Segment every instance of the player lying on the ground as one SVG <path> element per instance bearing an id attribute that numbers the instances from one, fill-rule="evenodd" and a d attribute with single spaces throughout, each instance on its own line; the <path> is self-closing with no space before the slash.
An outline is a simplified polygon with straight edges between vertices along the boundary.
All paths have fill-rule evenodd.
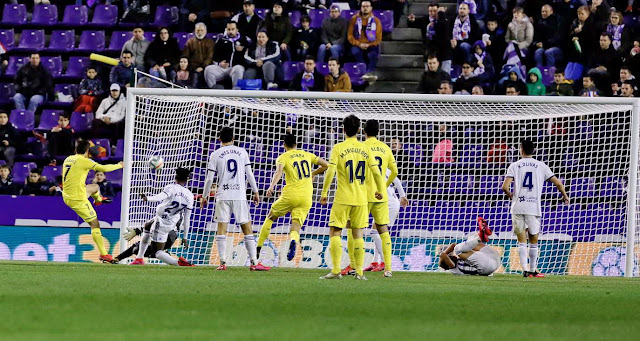
<path id="1" fill-rule="evenodd" d="M 569 198 L 562 183 L 544 162 L 537 160 L 532 157 L 535 150 L 535 144 L 530 140 L 522 140 L 520 147 L 521 159 L 509 166 L 502 188 L 503 192 L 512 200 L 511 209 L 513 230 L 517 237 L 519 255 L 524 277 L 545 277 L 537 271 L 538 247 L 538 237 L 541 226 L 541 202 L 543 187 L 545 180 L 553 183 L 562 195 L 565 204 L 569 204 Z M 510 190 L 510 186 L 513 181 L 514 187 L 513 193 Z M 527 238 L 529 242 L 529 249 L 527 254 Z"/>
<path id="2" fill-rule="evenodd" d="M 150 230 L 156 219 L 152 219 L 145 223 L 144 228 L 132 228 L 128 227 L 123 235 L 124 240 L 131 241 L 136 236 L 142 234 L 143 230 Z M 138 241 L 115 257 L 112 263 L 115 264 L 138 253 L 140 241 Z M 174 244 L 178 237 L 177 231 L 180 227 L 182 222 L 181 221 L 176 224 L 176 228 L 170 231 L 164 246 L 164 250 L 168 250 L 173 247 Z M 145 253 L 144 257 L 151 258 L 155 258 L 155 254 L 159 250 L 155 250 L 156 244 L 152 243 Z M 194 266 L 187 261 L 183 257 L 179 257 L 178 262 L 178 266 Z M 183 239 L 183 245 L 186 245 L 186 240 Z"/>
<path id="3" fill-rule="evenodd" d="M 299 232 L 311 208 L 313 192 L 313 180 L 316 175 L 324 173 L 328 167 L 328 162 L 314 154 L 306 151 L 297 149 L 296 137 L 292 134 L 286 134 L 283 139 L 285 152 L 276 159 L 277 168 L 266 194 L 269 198 L 273 193 L 284 172 L 286 183 L 279 198 L 274 202 L 269 213 L 264 222 L 260 232 L 257 248 L 258 258 L 260 257 L 260 251 L 271 230 L 272 225 L 274 221 L 290 212 L 291 216 L 290 243 L 287 258 L 290 262 L 294 258 L 297 246 L 300 242 Z M 311 164 L 320 166 L 311 173 Z"/>
<path id="4" fill-rule="evenodd" d="M 156 216 L 152 224 L 146 224 L 141 239 L 137 257 L 130 265 L 144 265 L 144 256 L 149 245 L 152 244 L 155 250 L 154 257 L 166 263 L 172 265 L 179 265 L 179 261 L 169 255 L 165 250 L 165 245 L 168 239 L 168 235 L 175 227 L 178 221 L 182 220 L 183 234 L 185 240 L 188 240 L 190 217 L 193 208 L 194 196 L 192 192 L 185 187 L 187 182 L 190 177 L 191 171 L 185 168 L 176 168 L 175 182 L 164 187 L 163 191 L 156 195 L 148 196 L 144 194 L 140 194 L 143 200 L 147 202 L 160 202 L 156 210 Z"/>
<path id="5" fill-rule="evenodd" d="M 489 276 L 499 268 L 501 262 L 499 253 L 493 247 L 483 244 L 489 241 L 489 236 L 492 232 L 485 220 L 480 217 L 478 218 L 479 226 L 478 235 L 473 235 L 465 242 L 458 244 L 451 244 L 445 251 L 440 254 L 440 267 L 457 275 L 476 275 Z"/>

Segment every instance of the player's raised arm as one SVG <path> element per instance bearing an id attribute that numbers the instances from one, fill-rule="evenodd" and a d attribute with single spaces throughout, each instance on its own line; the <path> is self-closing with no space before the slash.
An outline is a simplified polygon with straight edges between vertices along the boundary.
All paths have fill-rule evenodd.
<path id="1" fill-rule="evenodd" d="M 96 162 L 90 159 L 86 158 L 79 158 L 75 161 L 77 165 L 84 169 L 91 169 L 95 171 L 108 172 L 115 171 L 115 170 L 123 168 L 123 164 L 124 163 L 120 162 L 116 164 L 111 164 L 103 165 Z"/>
<path id="2" fill-rule="evenodd" d="M 554 184 L 563 196 L 563 200 L 565 204 L 569 204 L 570 200 L 568 195 L 563 184 L 557 177 L 554 176 L 547 180 Z"/>
<path id="3" fill-rule="evenodd" d="M 266 196 L 269 197 L 273 194 L 275 187 L 279 182 L 281 179 L 284 172 L 284 164 L 280 163 L 278 163 L 276 170 L 270 184 L 269 188 L 267 189 Z"/>
<path id="4" fill-rule="evenodd" d="M 170 196 L 169 195 L 164 189 L 161 193 L 154 195 L 150 196 L 146 196 L 146 194 L 141 193 L 140 195 L 144 201 L 149 202 L 160 202 L 168 198 Z"/>

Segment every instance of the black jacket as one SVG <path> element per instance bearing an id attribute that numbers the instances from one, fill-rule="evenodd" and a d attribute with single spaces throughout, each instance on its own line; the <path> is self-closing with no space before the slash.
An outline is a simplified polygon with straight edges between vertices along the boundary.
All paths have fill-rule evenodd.
<path id="1" fill-rule="evenodd" d="M 11 175 L 9 175 L 7 179 L 4 181 L 0 179 L 0 195 L 17 195 L 19 192 L 19 188 L 16 183 L 15 184 Z"/>
<path id="2" fill-rule="evenodd" d="M 290 20 L 289 16 L 284 14 L 277 16 L 272 13 L 270 13 L 266 18 L 261 28 L 265 29 L 270 40 L 278 42 L 279 44 L 284 43 L 289 45 L 292 39 L 293 35 L 293 27 Z"/>
<path id="3" fill-rule="evenodd" d="M 5 145 L 1 142 L 5 140 L 9 142 L 9 146 L 16 147 L 17 147 L 18 144 L 20 140 L 19 139 L 19 134 L 15 128 L 11 123 L 7 123 L 6 125 L 2 126 L 0 126 L 0 143 L 4 148 L 4 146 Z"/>
<path id="4" fill-rule="evenodd" d="M 425 55 L 434 54 L 436 55 L 439 61 L 450 60 L 452 56 L 451 43 L 450 43 L 452 32 L 452 27 L 444 12 L 438 12 L 438 17 L 435 22 L 435 33 L 430 40 L 427 37 L 427 29 L 430 22 L 429 17 L 416 18 L 415 22 L 408 22 L 408 27 L 421 29 L 422 38 L 425 46 Z"/>
<path id="5" fill-rule="evenodd" d="M 230 66 L 241 65 L 245 64 L 244 54 L 248 47 L 249 47 L 249 43 L 245 37 L 240 32 L 240 38 L 237 40 L 235 42 L 224 36 L 222 36 L 216 41 L 214 51 L 213 61 L 220 63 L 222 61 L 230 62 Z M 245 48 L 241 51 L 237 51 L 235 46 L 242 46 Z"/>
<path id="6" fill-rule="evenodd" d="M 438 89 L 442 81 L 446 80 L 451 81 L 450 75 L 446 72 L 439 68 L 436 72 L 429 71 L 425 71 L 422 76 L 418 89 L 418 93 L 433 94 L 438 93 Z"/>
<path id="7" fill-rule="evenodd" d="M 256 14 L 255 13 L 247 23 L 247 17 L 244 13 L 240 13 L 232 18 L 232 21 L 236 22 L 239 32 L 250 42 L 255 42 L 258 29 L 263 23 L 263 19 Z"/>
<path id="8" fill-rule="evenodd" d="M 589 68 L 596 68 L 600 66 L 606 67 L 609 74 L 614 77 L 618 78 L 619 73 L 622 62 L 622 59 L 619 53 L 618 53 L 611 44 L 607 50 L 602 50 L 599 46 L 596 50 L 591 56 L 589 64 Z"/>
<path id="9" fill-rule="evenodd" d="M 115 192 L 111 183 L 111 181 L 105 179 L 104 181 L 96 183 L 100 186 L 100 194 L 106 197 L 111 198 L 115 197 Z"/>
<path id="10" fill-rule="evenodd" d="M 564 48 L 566 45 L 566 33 L 568 29 L 564 20 L 557 14 L 554 13 L 545 19 L 541 18 L 535 23 L 534 30 L 534 37 L 532 45 L 537 49 L 536 44 L 540 42 L 543 43 L 543 48 L 548 49 L 554 47 Z"/>
<path id="11" fill-rule="evenodd" d="M 181 55 L 181 51 L 178 42 L 174 37 L 170 37 L 167 41 L 163 41 L 158 37 L 151 42 L 144 56 L 145 63 L 147 68 L 151 68 L 156 65 L 162 66 L 165 63 L 170 63 L 169 68 L 174 68 L 178 63 Z"/>
<path id="12" fill-rule="evenodd" d="M 314 83 L 312 87 L 307 91 L 324 91 L 325 83 L 325 77 L 315 68 L 313 73 L 314 79 Z M 301 83 L 303 75 L 305 71 L 303 70 L 295 75 L 289 86 L 289 90 L 294 91 L 303 91 Z"/>
<path id="13" fill-rule="evenodd" d="M 53 81 L 51 76 L 47 69 L 40 64 L 36 67 L 32 67 L 30 63 L 29 63 L 22 66 L 18 71 L 14 78 L 14 82 L 16 86 L 16 93 L 20 93 L 26 97 L 30 97 L 34 95 L 53 95 Z"/>
<path id="14" fill-rule="evenodd" d="M 294 31 L 294 37 L 292 42 L 291 47 L 294 51 L 302 48 L 302 42 L 304 42 L 308 45 L 308 49 L 307 54 L 315 56 L 318 48 L 320 39 L 319 35 L 320 29 L 310 28 L 307 30 L 302 29 L 304 28 L 300 28 Z M 298 56 L 300 60 L 306 56 Z"/>
<path id="15" fill-rule="evenodd" d="M 53 184 L 47 181 L 39 182 L 35 183 L 29 182 L 24 186 L 21 192 L 21 195 L 31 195 L 48 196 L 53 194 L 49 190 Z"/>

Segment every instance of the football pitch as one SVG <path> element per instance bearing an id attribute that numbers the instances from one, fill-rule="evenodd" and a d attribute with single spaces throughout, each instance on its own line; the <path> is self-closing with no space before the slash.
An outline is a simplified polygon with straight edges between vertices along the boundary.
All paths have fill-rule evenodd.
<path id="1" fill-rule="evenodd" d="M 444 273 L 395 273 L 393 278 L 382 278 L 380 273 L 367 273 L 369 281 L 356 281 L 351 276 L 338 280 L 318 280 L 328 271 L 278 268 L 268 272 L 251 272 L 245 268 L 233 268 L 223 273 L 210 268 L 183 268 L 163 266 L 135 267 L 120 265 L 2 261 L 0 265 L 0 340 L 524 340 L 633 340 L 640 334 L 640 279 L 552 276 L 540 279 L 501 274 L 493 277 L 457 276 Z"/>

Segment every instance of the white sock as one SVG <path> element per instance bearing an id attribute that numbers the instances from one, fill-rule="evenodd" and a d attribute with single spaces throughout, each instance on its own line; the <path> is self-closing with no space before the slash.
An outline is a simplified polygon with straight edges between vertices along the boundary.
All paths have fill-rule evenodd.
<path id="1" fill-rule="evenodd" d="M 458 254 L 466 252 L 471 251 L 480 243 L 479 237 L 477 236 L 472 236 L 466 241 L 462 243 L 458 244 L 454 247 L 454 251 L 457 255 Z"/>
<path id="2" fill-rule="evenodd" d="M 221 265 L 226 263 L 226 235 L 218 235 L 220 236 L 216 236 L 216 240 L 217 246 L 220 262 Z"/>
<path id="3" fill-rule="evenodd" d="M 518 252 L 520 260 L 520 261 L 523 271 L 529 271 L 528 263 L 528 259 L 527 244 L 525 243 L 518 243 Z"/>
<path id="4" fill-rule="evenodd" d="M 144 255 L 150 243 L 150 234 L 148 231 L 144 230 L 140 241 L 139 248 L 137 256 L 137 258 L 144 258 Z"/>
<path id="5" fill-rule="evenodd" d="M 539 254 L 538 244 L 536 243 L 534 244 L 529 244 L 529 255 L 530 267 L 530 271 L 536 271 L 537 266 L 538 252 Z"/>
<path id="6" fill-rule="evenodd" d="M 252 265 L 256 265 L 257 263 L 257 252 L 256 248 L 257 244 L 256 243 L 255 236 L 253 235 L 245 235 L 244 240 L 245 246 L 247 250 Z"/>
<path id="7" fill-rule="evenodd" d="M 374 242 L 375 246 L 373 262 L 378 263 L 382 262 L 382 241 L 380 236 L 377 230 L 376 229 L 372 229 L 371 234 L 370 234 Z"/>
<path id="8" fill-rule="evenodd" d="M 177 260 L 169 255 L 169 254 L 162 250 L 160 250 L 156 252 L 155 257 L 166 263 L 170 265 L 177 266 L 178 264 L 178 260 Z"/>

